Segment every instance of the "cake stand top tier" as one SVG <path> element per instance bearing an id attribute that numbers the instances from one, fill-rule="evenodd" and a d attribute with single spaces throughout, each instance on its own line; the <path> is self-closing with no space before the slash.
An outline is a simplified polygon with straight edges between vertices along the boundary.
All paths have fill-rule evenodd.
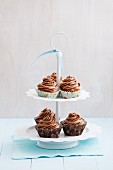
<path id="1" fill-rule="evenodd" d="M 26 95 L 33 98 L 38 100 L 53 101 L 64 102 L 71 101 L 72 102 L 73 101 L 84 100 L 89 97 L 90 97 L 90 96 L 89 92 L 84 91 L 86 90 L 81 90 L 80 95 L 79 97 L 66 99 L 62 98 L 54 98 L 56 99 L 42 97 L 38 96 L 37 91 L 36 93 L 36 89 L 29 89 L 26 93 Z"/>

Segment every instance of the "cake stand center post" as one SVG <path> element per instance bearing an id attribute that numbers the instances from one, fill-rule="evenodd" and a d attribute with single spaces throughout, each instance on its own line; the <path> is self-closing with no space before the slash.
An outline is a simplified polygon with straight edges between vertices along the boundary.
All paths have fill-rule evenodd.
<path id="1" fill-rule="evenodd" d="M 58 123 L 59 121 L 60 109 L 60 104 L 57 100 L 56 103 L 56 119 Z"/>
<path id="2" fill-rule="evenodd" d="M 57 83 L 58 87 L 60 87 L 60 83 L 61 73 L 61 69 L 62 65 L 61 67 L 61 61 L 62 53 L 58 51 L 56 54 L 57 58 Z M 60 102 L 58 101 L 56 101 L 56 118 L 57 122 L 59 122 L 60 112 Z"/>

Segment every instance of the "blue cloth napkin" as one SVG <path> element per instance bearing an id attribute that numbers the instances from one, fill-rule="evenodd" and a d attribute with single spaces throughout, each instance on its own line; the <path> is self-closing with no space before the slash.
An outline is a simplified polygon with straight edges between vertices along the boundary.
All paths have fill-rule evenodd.
<path id="1" fill-rule="evenodd" d="M 61 150 L 51 150 L 39 148 L 40 147 L 36 146 L 36 141 L 28 140 L 18 139 L 14 139 L 15 147 L 15 151 L 12 157 L 12 159 L 27 159 L 34 158 L 34 159 L 43 157 L 59 157 L 76 156 L 102 156 L 103 154 L 101 150 L 100 144 L 99 143 L 98 138 L 91 138 L 93 139 L 83 140 L 85 141 L 80 141 L 80 145 L 74 148 Z"/>

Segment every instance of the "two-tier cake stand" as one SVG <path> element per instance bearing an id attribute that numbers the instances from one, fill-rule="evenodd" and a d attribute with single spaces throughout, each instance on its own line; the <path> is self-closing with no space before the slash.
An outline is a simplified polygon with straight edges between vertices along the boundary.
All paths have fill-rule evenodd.
<path id="1" fill-rule="evenodd" d="M 16 131 L 16 134 L 22 138 L 33 140 L 35 140 L 37 144 L 38 147 L 49 149 L 65 149 L 75 147 L 79 145 L 79 141 L 82 140 L 87 140 L 85 139 L 96 137 L 100 132 L 100 127 L 94 124 L 90 124 L 88 123 L 82 134 L 79 136 L 65 136 L 62 130 L 59 137 L 60 138 L 44 138 L 40 137 L 35 129 L 35 125 L 26 126 L 21 128 Z M 81 95 L 75 98 L 65 99 L 64 99 L 60 97 L 54 98 L 56 99 L 42 97 L 38 96 L 37 91 L 36 89 L 31 89 L 26 92 L 27 96 L 29 96 L 37 100 L 44 100 L 52 102 L 56 102 L 56 118 L 59 123 L 60 119 L 59 121 L 60 109 L 60 103 L 65 102 L 74 102 L 78 100 L 83 100 L 89 97 L 89 93 L 84 90 L 81 90 L 80 94 Z M 59 87 L 61 74 L 60 66 L 60 62 L 61 52 L 58 52 L 56 53 L 57 57 L 57 83 Z"/>

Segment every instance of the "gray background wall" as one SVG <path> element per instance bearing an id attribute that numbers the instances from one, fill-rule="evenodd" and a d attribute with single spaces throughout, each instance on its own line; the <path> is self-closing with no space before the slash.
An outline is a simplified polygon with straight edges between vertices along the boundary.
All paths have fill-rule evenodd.
<path id="1" fill-rule="evenodd" d="M 49 107 L 55 110 L 55 103 L 37 101 L 30 98 L 26 97 L 25 92 L 30 88 L 34 88 L 41 79 L 43 77 L 56 70 L 56 61 L 55 57 L 49 56 L 44 57 L 38 60 L 34 65 L 30 66 L 30 65 L 37 55 L 45 51 L 50 49 L 50 36 L 56 32 L 64 32 L 69 38 L 70 42 L 68 48 L 62 51 L 63 53 L 63 59 L 65 70 L 65 75 L 74 75 L 82 84 L 83 88 L 91 93 L 91 98 L 84 101 L 80 101 L 75 103 L 63 103 L 61 106 L 61 114 L 63 116 L 71 111 L 74 111 L 82 114 L 82 116 L 97 117 L 109 117 L 113 116 L 113 49 L 113 0 L 0 0 L 0 117 L 33 117 L 37 114 L 45 107 Z M 59 43 L 63 46 L 63 40 Z"/>

